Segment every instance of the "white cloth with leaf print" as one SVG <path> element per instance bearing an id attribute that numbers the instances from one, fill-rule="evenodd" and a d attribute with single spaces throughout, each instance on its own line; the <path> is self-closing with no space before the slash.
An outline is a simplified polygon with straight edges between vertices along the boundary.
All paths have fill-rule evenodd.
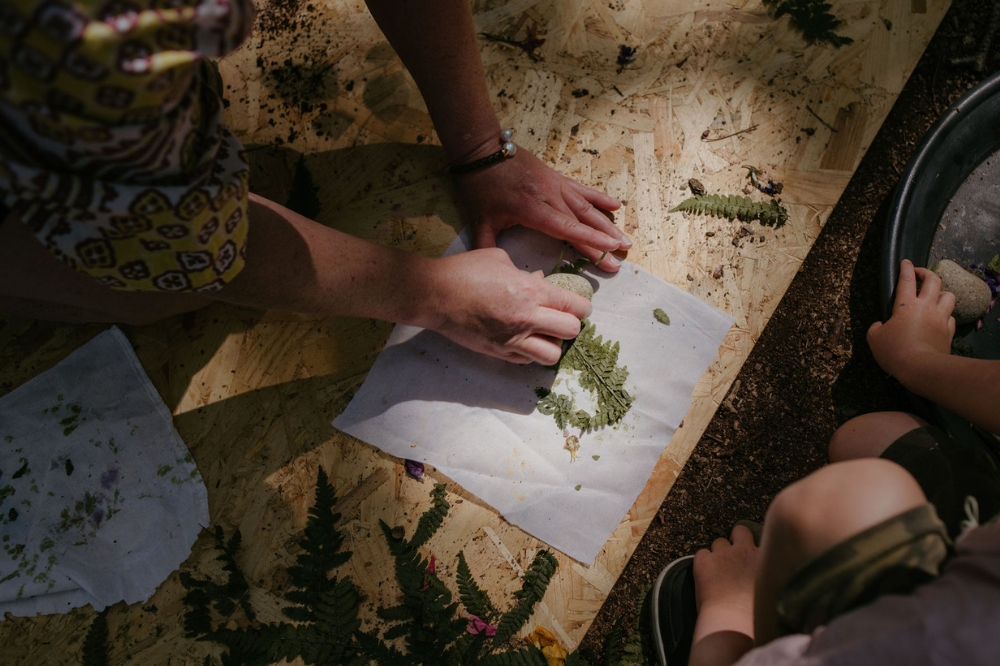
<path id="1" fill-rule="evenodd" d="M 122 600 L 130 604 L 148 599 L 162 581 L 186 559 L 202 525 L 208 525 L 207 492 L 188 450 L 172 425 L 171 414 L 150 382 L 127 339 L 116 327 L 105 331 L 53 367 L 0 399 L 0 541 L 0 620 L 7 611 L 18 616 L 64 612 L 89 603 L 96 611 Z"/>
<path id="2" fill-rule="evenodd" d="M 690 406 L 695 385 L 712 361 L 734 318 L 626 261 L 615 277 L 592 269 L 582 271 L 595 287 L 591 320 L 600 336 L 620 343 L 619 365 L 628 366 L 627 391 L 636 398 L 620 425 L 583 433 L 574 428 L 558 429 L 553 417 L 537 411 L 536 387 L 550 388 L 560 394 L 573 395 L 576 405 L 593 413 L 593 399 L 570 378 L 537 365 L 515 365 L 471 352 L 432 332 L 408 326 L 397 326 L 358 393 L 333 426 L 392 455 L 431 464 L 499 511 L 510 522 L 582 563 L 591 563 L 646 484 L 652 470 Z M 521 270 L 550 272 L 558 259 L 563 243 L 518 226 L 501 236 L 499 244 Z M 467 230 L 457 238 L 445 254 L 463 251 L 470 246 Z M 565 448 L 569 436 L 579 437 L 579 447 L 574 456 Z M 656 320 L 653 312 L 661 308 L 671 320 L 669 326 Z"/>

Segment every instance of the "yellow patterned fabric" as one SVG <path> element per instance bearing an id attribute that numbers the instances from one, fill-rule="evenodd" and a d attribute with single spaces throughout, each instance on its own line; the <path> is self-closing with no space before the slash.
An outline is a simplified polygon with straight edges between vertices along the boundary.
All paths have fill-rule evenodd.
<path id="1" fill-rule="evenodd" d="M 0 0 L 0 202 L 12 211 L 57 258 L 113 288 L 130 290 L 217 291 L 242 269 L 246 248 L 248 171 L 240 143 L 221 123 L 221 105 L 206 58 L 229 54 L 247 36 L 252 18 L 251 0 Z"/>

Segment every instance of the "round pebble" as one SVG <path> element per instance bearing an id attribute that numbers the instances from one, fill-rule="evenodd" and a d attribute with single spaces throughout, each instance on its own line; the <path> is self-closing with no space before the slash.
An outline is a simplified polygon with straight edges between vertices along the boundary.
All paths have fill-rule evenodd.
<path id="1" fill-rule="evenodd" d="M 992 295 L 989 287 L 982 279 L 966 270 L 955 262 L 948 260 L 942 260 L 931 269 L 942 279 L 942 289 L 954 293 L 956 300 L 953 315 L 959 325 L 973 322 L 979 319 L 987 311 Z"/>
<path id="2" fill-rule="evenodd" d="M 591 300 L 594 292 L 590 282 L 585 278 L 581 276 L 569 273 L 554 273 L 543 278 L 548 282 L 577 294 Z"/>

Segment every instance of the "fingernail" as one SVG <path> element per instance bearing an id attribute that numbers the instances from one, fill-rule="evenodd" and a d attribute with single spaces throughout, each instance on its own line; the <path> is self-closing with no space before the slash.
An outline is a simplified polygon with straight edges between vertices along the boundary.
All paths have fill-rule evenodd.
<path id="1" fill-rule="evenodd" d="M 633 242 L 629 236 L 623 233 L 621 238 L 620 247 L 624 249 L 632 248 Z"/>
<path id="2" fill-rule="evenodd" d="M 611 254 L 605 256 L 605 261 L 612 266 L 616 267 L 620 267 L 621 263 L 619 259 Z"/>

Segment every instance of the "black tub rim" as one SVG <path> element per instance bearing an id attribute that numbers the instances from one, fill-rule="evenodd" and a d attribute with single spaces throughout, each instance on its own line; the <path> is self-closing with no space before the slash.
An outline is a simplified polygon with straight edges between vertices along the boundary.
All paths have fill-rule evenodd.
<path id="1" fill-rule="evenodd" d="M 949 201 L 968 176 L 990 155 L 1000 150 L 1000 71 L 977 84 L 946 110 L 924 136 L 904 170 L 892 194 L 886 220 L 882 260 L 879 273 L 879 297 L 883 319 L 890 317 L 899 267 L 902 259 L 908 259 L 918 266 L 924 266 L 929 255 L 935 224 L 923 233 L 905 233 L 912 231 L 907 223 L 917 215 L 932 215 L 939 221 Z M 952 140 L 972 144 L 968 152 L 949 145 Z M 952 154 L 956 150 L 961 161 L 954 170 L 947 170 L 949 160 L 954 161 Z M 929 197 L 933 200 L 935 210 L 918 209 L 927 204 Z M 931 181 L 924 181 L 928 173 L 933 174 Z"/>

